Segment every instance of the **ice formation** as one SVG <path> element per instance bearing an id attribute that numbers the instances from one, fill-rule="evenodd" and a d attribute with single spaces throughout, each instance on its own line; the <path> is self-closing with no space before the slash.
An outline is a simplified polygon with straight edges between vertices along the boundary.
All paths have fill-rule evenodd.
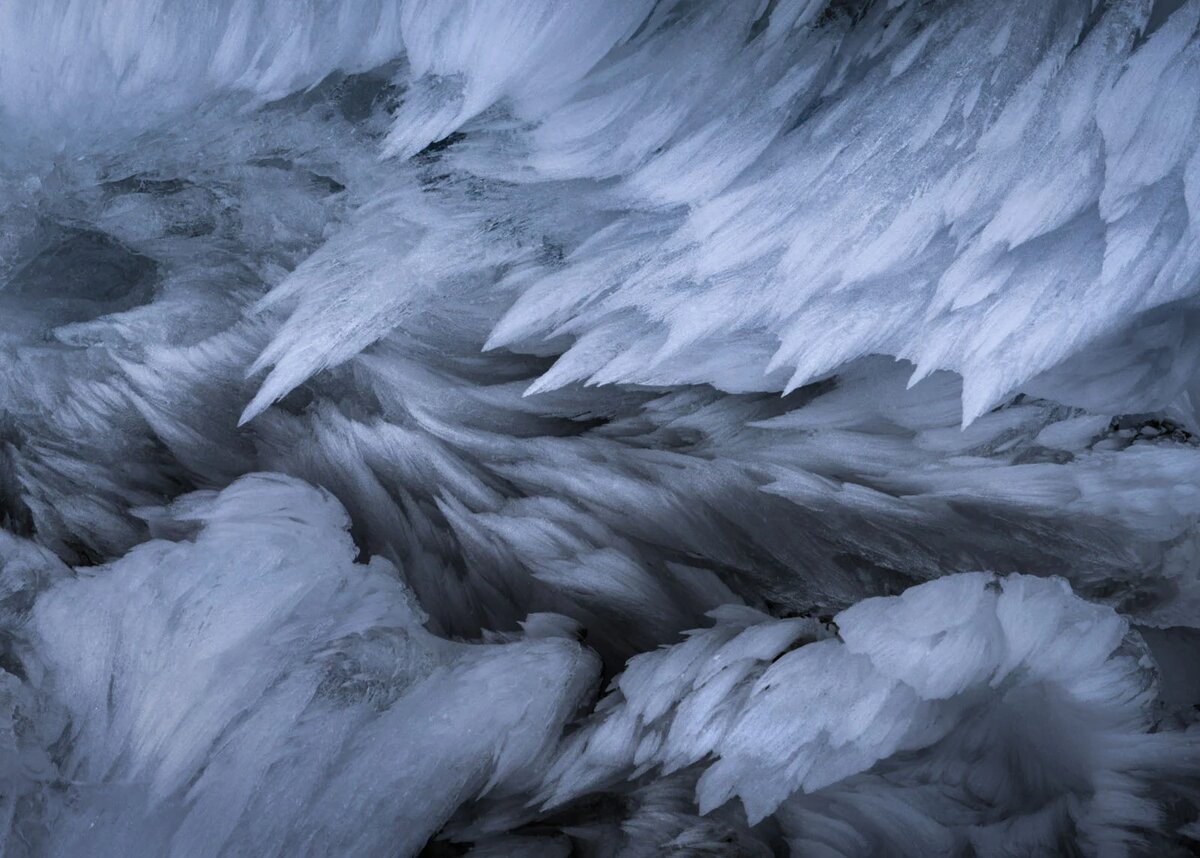
<path id="1" fill-rule="evenodd" d="M 413 855 L 554 856 L 1190 855 L 1200 844 L 1200 2 L 1195 0 L 34 0 L 0 4 L 0 855 L 23 856 Z"/>

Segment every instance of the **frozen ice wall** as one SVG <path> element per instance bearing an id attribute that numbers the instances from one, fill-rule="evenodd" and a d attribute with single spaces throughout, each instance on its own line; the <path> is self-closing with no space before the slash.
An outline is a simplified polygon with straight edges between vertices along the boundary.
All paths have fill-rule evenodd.
<path id="1" fill-rule="evenodd" d="M 0 854 L 18 856 L 866 856 L 1191 855 L 1200 842 L 1200 0 L 32 0 L 0 3 Z"/>

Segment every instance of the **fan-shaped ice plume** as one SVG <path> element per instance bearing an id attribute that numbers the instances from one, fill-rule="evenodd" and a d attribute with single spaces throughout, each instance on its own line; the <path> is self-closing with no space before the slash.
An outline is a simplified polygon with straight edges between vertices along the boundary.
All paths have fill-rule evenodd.
<path id="1" fill-rule="evenodd" d="M 874 5 L 855 26 L 835 15 L 827 26 L 811 28 L 815 5 L 779 3 L 764 28 L 762 18 L 699 7 L 663 12 L 582 81 L 573 100 L 522 132 L 508 122 L 482 121 L 472 131 L 485 142 L 446 157 L 470 172 L 524 182 L 630 176 L 614 193 L 626 211 L 572 249 L 561 270 L 522 273 L 518 298 L 487 341 L 493 347 L 569 336 L 575 341 L 532 391 L 577 380 L 663 384 L 710 382 L 726 390 L 791 389 L 865 353 L 884 352 L 914 360 L 918 377 L 940 367 L 964 373 L 964 421 L 974 419 L 1006 394 L 1096 340 L 1145 324 L 1144 313 L 1193 299 L 1198 266 L 1191 186 L 1195 163 L 1195 98 L 1155 105 L 1158 91 L 1192 93 L 1197 12 L 1189 4 L 1142 40 L 1149 4 L 1117 3 L 1091 14 L 1089 3 L 1029 4 L 995 16 L 979 2 L 945 9 Z M 328 251 L 361 255 L 373 271 L 357 289 L 312 290 L 295 324 L 298 330 L 335 295 L 376 294 L 385 286 L 384 240 L 377 230 Z M 553 232 L 592 209 L 613 208 L 612 189 L 569 185 L 574 217 L 549 219 L 529 212 L 530 226 Z M 690 77 L 653 76 L 677 52 L 681 61 L 707 39 L 728 59 Z M 419 111 L 392 134 L 419 135 L 398 149 L 408 154 L 444 132 L 421 132 L 430 102 L 446 107 L 446 97 L 413 94 L 403 111 Z M 450 53 L 422 64 L 460 68 L 452 53 L 479 38 L 488 19 L 482 14 L 437 43 Z M 445 278 L 426 243 L 403 263 L 418 278 Z M 571 81 L 587 67 L 579 57 L 532 53 Z M 464 242 L 443 240 L 460 251 L 436 256 L 482 273 L 493 261 L 487 253 L 460 259 Z M 388 301 L 377 312 L 364 305 L 354 326 L 394 327 Z M 457 219 L 470 234 L 488 233 L 488 205 Z M 1186 390 L 1176 381 L 1153 391 L 1154 408 L 1171 406 Z M 1139 148 L 1164 135 L 1180 142 L 1144 159 Z M 729 68 L 741 68 L 753 95 L 728 89 Z M 1109 399 L 1146 398 L 1147 391 L 1127 380 Z M 282 391 L 275 375 L 254 409 Z M 414 242 L 415 231 L 393 216 L 394 232 Z M 462 124 L 457 112 L 444 118 L 446 132 Z M 450 25 L 440 20 L 420 25 L 437 34 Z M 688 211 L 659 208 L 678 201 L 695 203 Z M 266 362 L 285 358 L 278 342 Z M 1193 348 L 1175 354 L 1190 367 Z M 342 352 L 367 344 L 349 337 Z"/>
<path id="2" fill-rule="evenodd" d="M 848 35 L 836 25 L 811 37 L 800 74 L 791 66 L 789 109 L 768 113 L 750 125 L 771 146 L 737 177 L 707 167 L 696 173 L 729 182 L 703 191 L 703 199 L 682 217 L 659 216 L 654 229 L 633 215 L 609 227 L 603 241 L 581 249 L 560 275 L 530 287 L 501 324 L 493 346 L 564 333 L 577 338 L 550 376 L 555 384 L 575 379 L 663 384 L 710 381 L 730 390 L 793 388 L 865 353 L 882 352 L 913 359 L 919 376 L 939 367 L 959 370 L 966 377 L 964 419 L 970 421 L 1035 374 L 1155 307 L 1194 297 L 1197 273 L 1195 204 L 1197 87 L 1183 82 L 1196 71 L 1196 6 L 1188 3 L 1142 41 L 1150 4 L 1045 3 L 1011 4 L 999 15 L 992 4 L 874 4 Z M 546 121 L 557 151 L 572 120 L 581 138 L 603 114 L 593 98 Z M 716 371 L 706 354 L 761 352 L 737 374 Z M 664 191 L 634 185 L 649 199 L 689 186 L 673 171 L 663 176 Z M 771 30 L 740 48 L 762 61 Z M 673 151 L 669 136 L 661 153 L 636 175 L 646 176 Z M 610 119 L 611 135 L 637 134 L 637 126 Z M 723 121 L 744 129 L 745 117 L 728 111 Z M 1182 391 L 1159 391 L 1160 408 Z M 1177 142 L 1154 147 L 1161 134 Z M 700 157 L 716 161 L 721 146 Z"/>
<path id="3" fill-rule="evenodd" d="M 524 0 L 516 4 L 499 0 L 471 0 L 464 4 L 449 6 L 436 0 L 409 0 L 403 6 L 402 21 L 406 52 L 415 81 L 383 149 L 386 153 L 408 157 L 457 130 L 462 124 L 503 98 L 508 100 L 519 114 L 537 116 L 564 100 L 584 74 L 615 45 L 633 33 L 654 5 L 653 0 L 581 0 L 567 5 L 549 0 Z"/>
<path id="4" fill-rule="evenodd" d="M 1154 733 L 1155 666 L 1138 638 L 1114 612 L 1076 599 L 1062 580 L 977 573 L 953 576 L 911 589 L 899 597 L 870 599 L 841 613 L 825 626 L 813 619 L 774 620 L 745 609 L 717 611 L 715 625 L 670 648 L 634 658 L 588 724 L 567 740 L 539 797 L 554 806 L 624 779 L 700 766 L 696 797 L 702 814 L 738 796 L 752 824 L 776 812 L 795 854 L 1056 854 L 1074 839 L 1090 854 L 1125 854 L 1162 815 L 1151 794 L 1158 779 L 1195 776 L 1199 748 L 1195 735 Z"/>
<path id="5" fill-rule="evenodd" d="M 595 662 L 573 639 L 538 638 L 502 645 L 465 645 L 438 639 L 423 631 L 420 611 L 388 562 L 355 563 L 345 514 L 329 495 L 283 477 L 253 474 L 217 494 L 190 494 L 165 511 L 146 511 L 154 531 L 190 541 L 151 541 L 113 564 L 61 581 L 37 597 L 24 632 L 37 655 L 42 677 L 40 692 L 59 702 L 69 719 L 57 752 L 58 777 L 70 782 L 70 802 L 45 808 L 43 838 L 28 845 L 33 854 L 123 855 L 138 851 L 176 855 L 332 853 L 379 854 L 380 849 L 414 852 L 458 804 L 486 790 L 511 788 L 546 751 L 594 678 Z"/>

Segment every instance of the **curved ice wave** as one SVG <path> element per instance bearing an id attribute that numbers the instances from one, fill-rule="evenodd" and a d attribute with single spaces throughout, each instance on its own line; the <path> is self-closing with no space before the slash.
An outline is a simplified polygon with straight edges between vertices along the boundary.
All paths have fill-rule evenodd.
<path id="1" fill-rule="evenodd" d="M 1195 732 L 1159 732 L 1157 667 L 1137 634 L 1114 611 L 1079 600 L 1062 580 L 977 573 L 950 576 L 891 597 L 865 600 L 832 618 L 774 619 L 745 606 L 725 606 L 684 642 L 633 658 L 581 727 L 563 737 L 566 722 L 592 695 L 599 662 L 574 639 L 577 627 L 565 618 L 538 614 L 506 642 L 459 644 L 430 635 L 411 593 L 387 561 L 355 562 L 345 514 L 330 495 L 279 475 L 254 474 L 218 493 L 189 494 L 165 509 L 142 511 L 160 537 L 106 566 L 72 572 L 26 543 L 6 541 L 2 571 L 7 620 L 21 630 L 10 648 L 3 698 L 12 729 L 7 772 L 10 854 L 412 854 L 470 799 L 486 798 L 477 819 L 450 825 L 456 837 L 487 843 L 508 828 L 530 825 L 597 796 L 652 791 L 655 778 L 680 781 L 683 790 L 658 796 L 695 809 L 630 849 L 664 848 L 693 836 L 759 851 L 785 842 L 799 854 L 1053 854 L 1072 841 L 1094 854 L 1122 854 L 1163 821 L 1200 763 Z M 761 823 L 772 817 L 781 841 Z"/>

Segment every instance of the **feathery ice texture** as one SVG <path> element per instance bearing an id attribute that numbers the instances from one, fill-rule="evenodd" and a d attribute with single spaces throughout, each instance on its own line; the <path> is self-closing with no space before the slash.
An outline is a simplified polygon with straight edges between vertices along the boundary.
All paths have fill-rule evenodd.
<path id="1" fill-rule="evenodd" d="M 0 2 L 0 854 L 24 856 L 413 855 L 1187 855 L 1200 838 L 1200 241 L 1200 0 L 93 0 Z"/>

